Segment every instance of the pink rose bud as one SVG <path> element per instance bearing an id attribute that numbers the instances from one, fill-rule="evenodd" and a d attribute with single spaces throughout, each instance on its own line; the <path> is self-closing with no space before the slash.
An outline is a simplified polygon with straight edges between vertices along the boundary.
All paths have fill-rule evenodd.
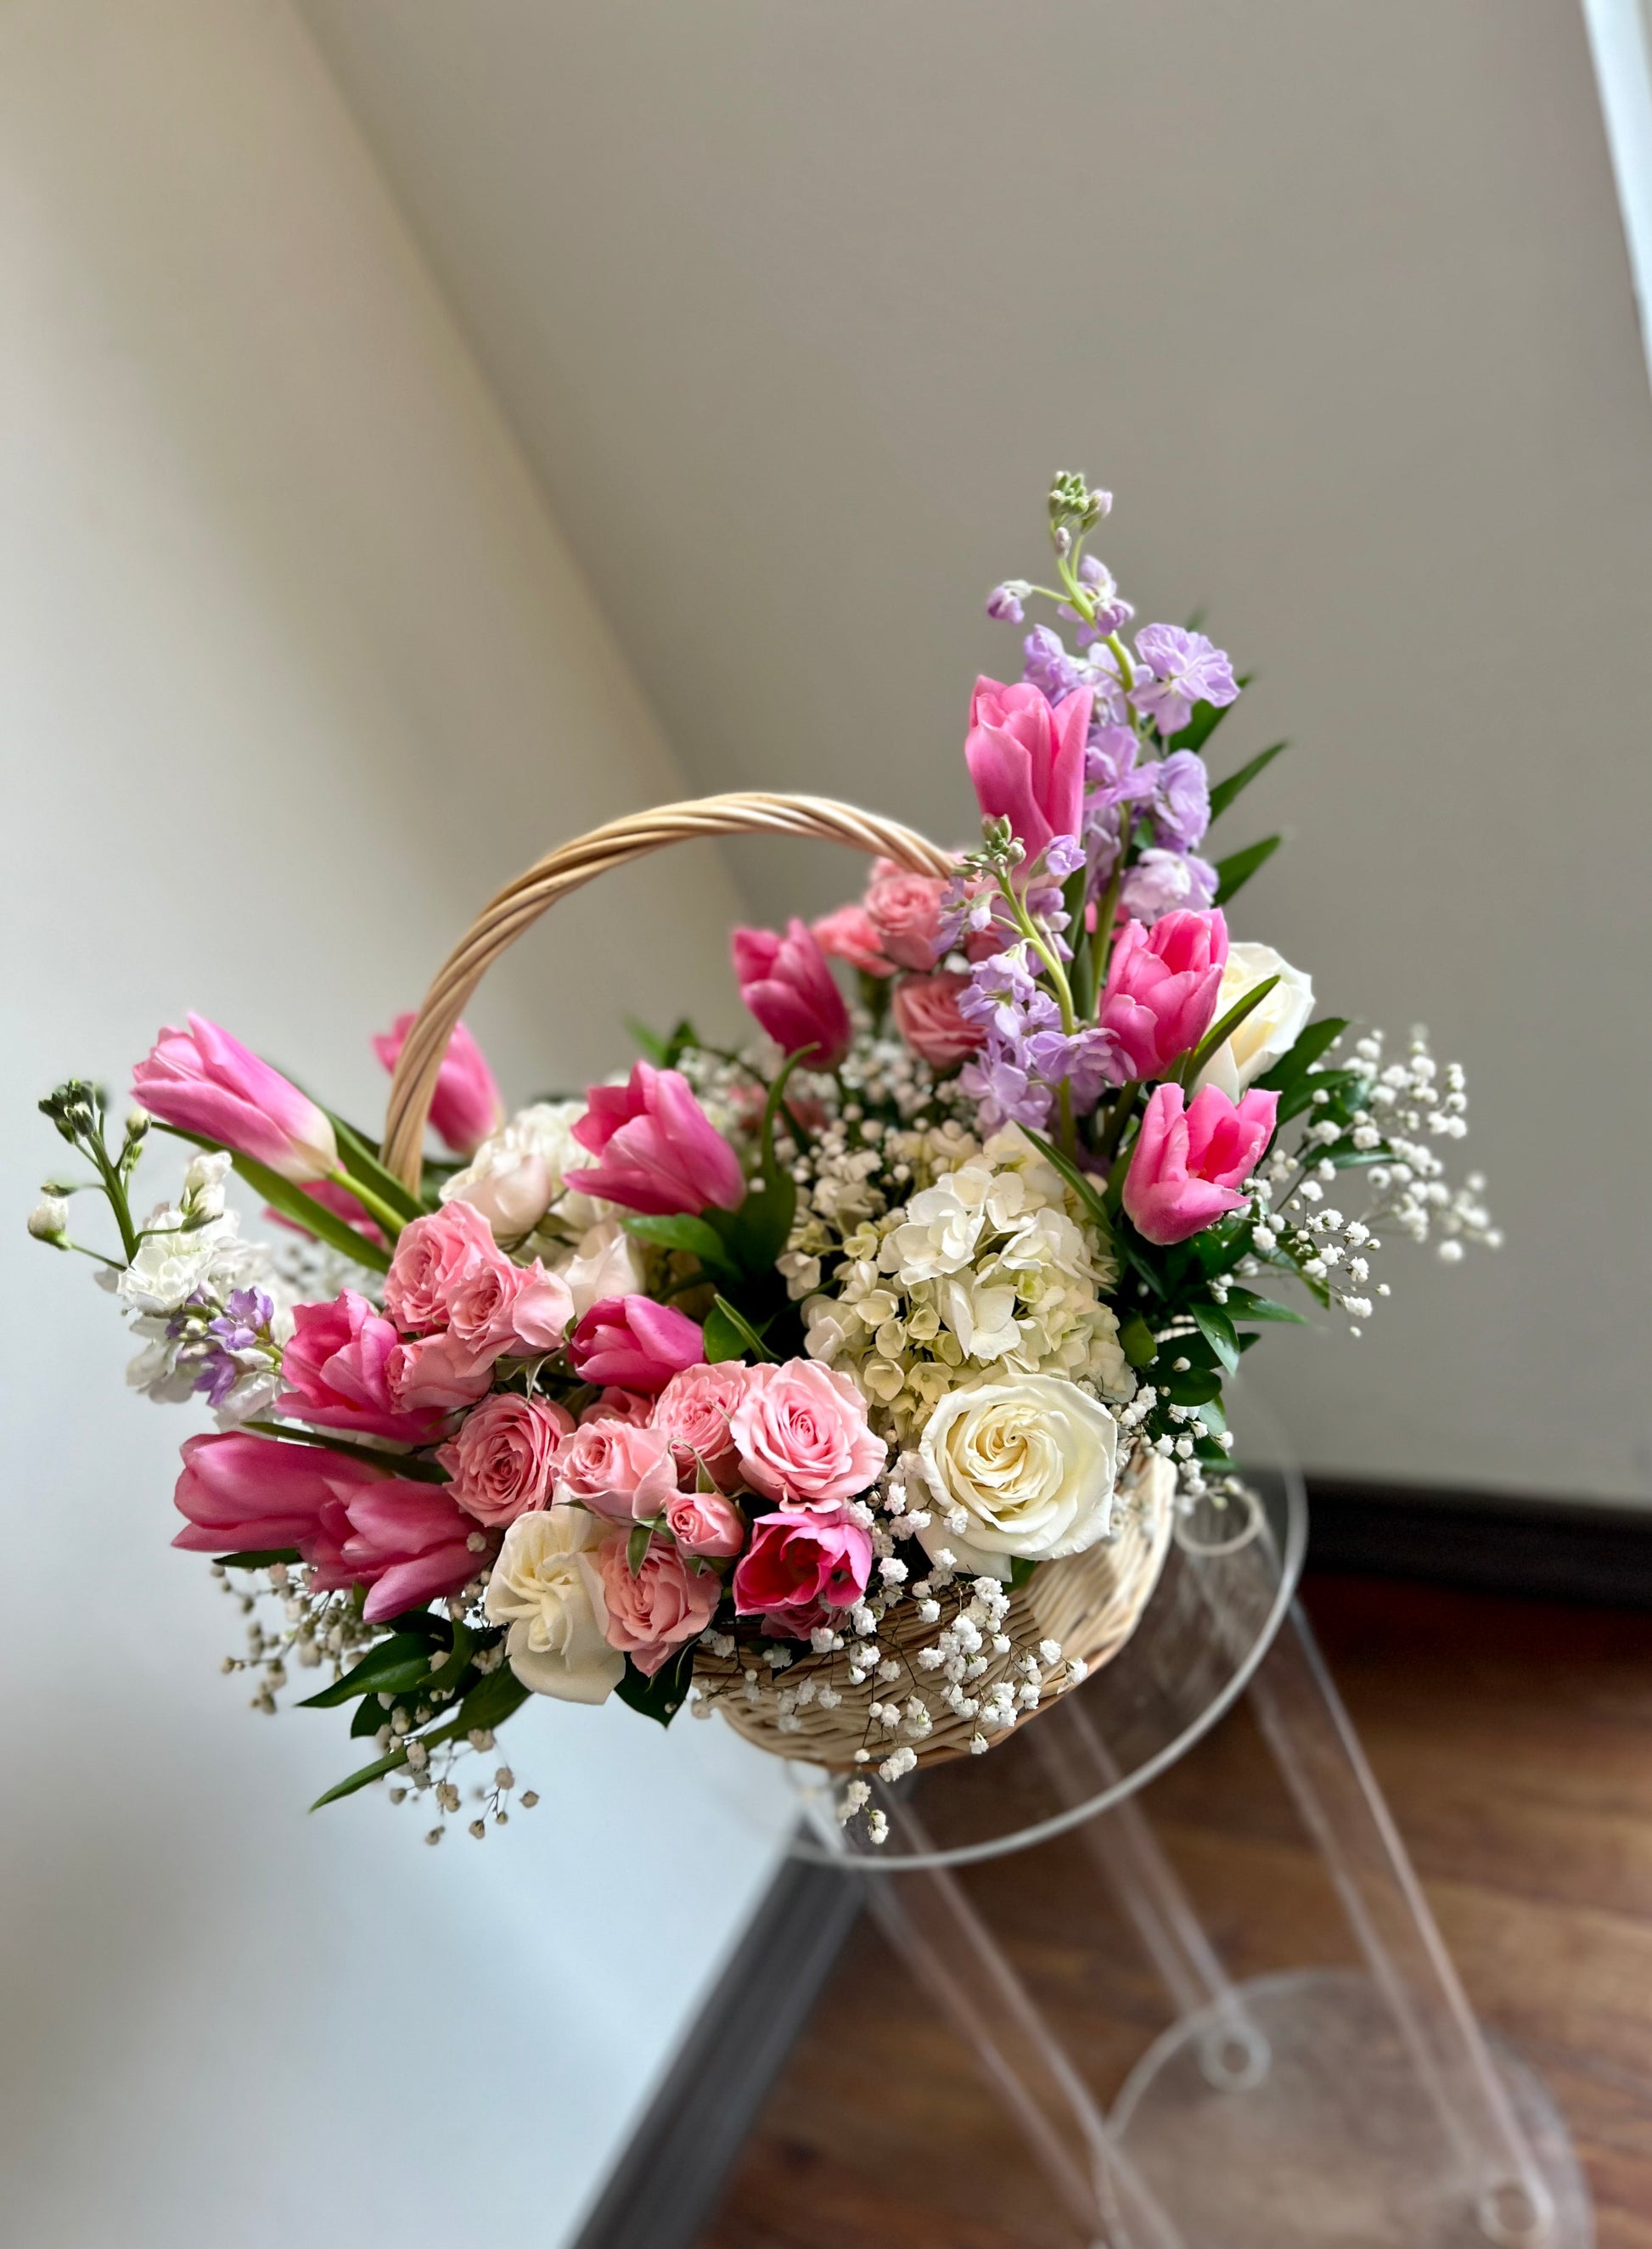
<path id="1" fill-rule="evenodd" d="M 726 1559 L 739 1554 L 746 1542 L 746 1519 L 729 1500 L 719 1493 L 685 1491 L 675 1494 L 664 1510 L 666 1527 L 680 1549 L 690 1555 Z"/>
<path id="2" fill-rule="evenodd" d="M 1058 836 L 1077 836 L 1081 825 L 1085 749 L 1092 699 L 1090 689 L 1077 690 L 1053 706 L 1040 689 L 1029 684 L 1005 684 L 981 676 L 973 694 L 965 755 L 982 815 L 988 820 L 1007 818 L 1030 862 Z"/>
<path id="3" fill-rule="evenodd" d="M 579 1503 L 595 1513 L 616 1521 L 647 1520 L 660 1515 L 678 1492 L 677 1469 L 664 1432 L 626 1420 L 605 1418 L 582 1421 L 559 1453 L 556 1475 L 556 1496 L 564 1503 Z"/>
<path id="4" fill-rule="evenodd" d="M 363 1297 L 347 1288 L 334 1302 L 296 1306 L 293 1333 L 283 1351 L 282 1373 L 289 1387 L 277 1399 L 277 1413 L 313 1425 L 382 1436 L 416 1445 L 431 1442 L 442 1431 L 444 1417 L 440 1411 L 403 1409 L 391 1396 L 387 1365 L 400 1342 L 396 1328 Z"/>
<path id="5" fill-rule="evenodd" d="M 806 924 L 794 917 L 783 937 L 773 932 L 741 927 L 733 932 L 732 954 L 742 1000 L 760 1025 L 788 1054 L 802 1053 L 809 1067 L 825 1072 L 836 1069 L 848 1051 L 851 1033 L 848 1011 L 818 942 Z"/>
<path id="6" fill-rule="evenodd" d="M 386 1312 L 403 1332 L 424 1333 L 448 1326 L 454 1295 L 484 1270 L 505 1276 L 515 1269 L 495 1242 L 491 1227 L 483 1214 L 467 1202 L 454 1200 L 408 1225 L 401 1233 L 385 1283 Z"/>
<path id="7" fill-rule="evenodd" d="M 812 933 L 825 955 L 842 959 L 861 973 L 878 977 L 886 977 L 893 973 L 893 963 L 884 954 L 880 933 L 862 904 L 850 904 L 818 918 L 811 925 Z"/>
<path id="8" fill-rule="evenodd" d="M 560 1450 L 574 1431 L 573 1417 L 559 1404 L 513 1393 L 497 1393 L 484 1398 L 465 1419 L 455 1439 L 436 1455 L 452 1476 L 451 1495 L 465 1511 L 485 1524 L 502 1526 L 524 1512 L 548 1505 Z"/>
<path id="9" fill-rule="evenodd" d="M 1210 1026 L 1216 1007 L 1229 943 L 1224 918 L 1220 910 L 1207 913 L 1181 910 L 1165 915 L 1150 931 L 1136 921 L 1126 922 L 1115 940 L 1100 1008 L 1099 1022 L 1118 1039 L 1132 1077 L 1146 1081 L 1163 1076 L 1201 1041 Z"/>
<path id="10" fill-rule="evenodd" d="M 762 1616 L 765 1633 L 799 1639 L 862 1599 L 871 1572 L 871 1544 L 869 1533 L 850 1520 L 845 1508 L 825 1514 L 774 1513 L 756 1519 L 749 1548 L 735 1569 L 733 1582 L 736 1610 L 740 1614 Z"/>
<path id="11" fill-rule="evenodd" d="M 676 1372 L 705 1358 L 701 1326 L 675 1308 L 637 1294 L 599 1300 L 577 1324 L 569 1341 L 568 1354 L 575 1372 L 585 1380 L 598 1385 L 610 1384 L 650 1394 L 659 1393 Z"/>
<path id="12" fill-rule="evenodd" d="M 1157 1087 L 1147 1104 L 1123 1189 L 1124 1209 L 1144 1238 L 1161 1247 L 1178 1243 L 1200 1232 L 1242 1203 L 1244 1197 L 1236 1191 L 1254 1171 L 1273 1136 L 1278 1100 L 1277 1093 L 1252 1090 L 1237 1104 L 1214 1085 L 1199 1091 L 1185 1111 L 1182 1088 L 1166 1083 Z"/>
<path id="13" fill-rule="evenodd" d="M 618 1533 L 602 1543 L 597 1558 L 605 1592 L 608 1644 L 628 1654 L 637 1668 L 650 1678 L 712 1620 L 721 1594 L 721 1582 L 713 1572 L 695 1572 L 667 1539 L 653 1538 L 634 1576 L 628 1565 L 628 1536 Z"/>
<path id="14" fill-rule="evenodd" d="M 393 1402 L 400 1412 L 429 1412 L 442 1415 L 472 1404 L 491 1389 L 492 1358 L 473 1355 L 451 1331 L 397 1343 L 385 1362 L 385 1379 Z"/>
<path id="15" fill-rule="evenodd" d="M 709 1205 L 734 1210 L 745 1199 L 746 1181 L 735 1151 L 711 1123 L 681 1073 L 638 1062 L 625 1087 L 594 1086 L 589 1090 L 587 1112 L 573 1127 L 573 1138 L 600 1159 L 595 1166 L 566 1173 L 566 1184 L 644 1214 L 699 1214 Z"/>
<path id="16" fill-rule="evenodd" d="M 745 1368 L 742 1399 L 731 1417 L 730 1430 L 745 1480 L 757 1493 L 804 1509 L 829 1509 L 865 1490 L 885 1466 L 888 1446 L 869 1428 L 865 1402 L 847 1375 L 814 1361 L 799 1359 Z"/>
<path id="17" fill-rule="evenodd" d="M 664 1431 L 671 1442 L 680 1475 L 692 1482 L 698 1467 L 703 1466 L 714 1481 L 726 1486 L 738 1479 L 738 1456 L 730 1429 L 730 1418 L 745 1393 L 745 1369 L 738 1362 L 694 1365 L 673 1376 L 655 1403 L 652 1414 L 654 1426 Z"/>
<path id="18" fill-rule="evenodd" d="M 488 1538 L 457 1504 L 448 1488 L 387 1478 L 352 1491 L 341 1508 L 327 1512 L 310 1560 L 315 1565 L 314 1587 L 325 1591 L 361 1585 L 368 1588 L 363 1611 L 364 1620 L 374 1623 L 459 1591 L 485 1568 L 498 1540 Z"/>
<path id="19" fill-rule="evenodd" d="M 294 1085 L 217 1026 L 191 1013 L 187 1031 L 164 1027 L 150 1055 L 133 1070 L 133 1093 L 139 1103 L 160 1121 L 225 1145 L 297 1183 L 328 1178 L 340 1169 L 335 1134 L 328 1117 Z"/>
<path id="20" fill-rule="evenodd" d="M 182 1470 L 175 1490 L 175 1503 L 189 1525 L 171 1543 L 188 1551 L 211 1553 L 304 1548 L 319 1535 L 322 1512 L 389 1472 L 360 1461 L 299 1442 L 281 1442 L 244 1432 L 191 1436 L 182 1447 Z"/>
<path id="21" fill-rule="evenodd" d="M 505 1123 L 505 1111 L 500 1093 L 486 1059 L 463 1022 L 454 1028 L 443 1060 L 429 1113 L 431 1124 L 441 1139 L 456 1152 L 467 1157 Z M 384 1069 L 393 1072 L 416 1016 L 410 1012 L 397 1015 L 389 1033 L 375 1035 L 371 1043 Z"/>
<path id="22" fill-rule="evenodd" d="M 880 936 L 885 954 L 901 967 L 919 973 L 933 967 L 940 950 L 940 927 L 943 900 L 947 886 L 942 880 L 904 870 L 891 861 L 880 859 L 874 863 L 873 877 L 864 898 L 866 915 Z"/>
<path id="23" fill-rule="evenodd" d="M 898 1029 L 911 1049 L 933 1069 L 942 1072 L 958 1064 L 985 1044 L 985 1028 L 967 1020 L 959 1010 L 958 995 L 969 987 L 969 977 L 959 972 L 938 971 L 927 975 L 906 977 L 895 987 L 891 1008 Z"/>

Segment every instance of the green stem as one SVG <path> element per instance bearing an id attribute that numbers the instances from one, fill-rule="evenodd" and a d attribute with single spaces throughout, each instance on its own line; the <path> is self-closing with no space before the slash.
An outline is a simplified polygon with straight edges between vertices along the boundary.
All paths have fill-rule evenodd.
<path id="1" fill-rule="evenodd" d="M 1057 1087 L 1059 1118 L 1059 1141 L 1064 1153 L 1075 1158 L 1077 1153 L 1077 1137 L 1070 1079 L 1063 1078 Z"/>
<path id="2" fill-rule="evenodd" d="M 999 885 L 1014 914 L 1020 933 L 1037 953 L 1050 977 L 1063 1017 L 1063 1030 L 1070 1035 L 1077 1029 L 1077 1017 L 1070 987 L 1062 964 L 1028 913 L 1024 902 L 1002 871 L 997 877 Z"/>
<path id="3" fill-rule="evenodd" d="M 358 1178 L 353 1176 L 341 1166 L 328 1174 L 329 1179 L 353 1196 L 384 1231 L 388 1240 L 393 1247 L 408 1221 L 404 1214 L 395 1210 L 379 1197 Z"/>
<path id="4" fill-rule="evenodd" d="M 1134 1104 L 1139 1088 L 1139 1081 L 1128 1081 L 1120 1088 L 1105 1130 L 1098 1148 L 1098 1154 L 1110 1164 Z"/>

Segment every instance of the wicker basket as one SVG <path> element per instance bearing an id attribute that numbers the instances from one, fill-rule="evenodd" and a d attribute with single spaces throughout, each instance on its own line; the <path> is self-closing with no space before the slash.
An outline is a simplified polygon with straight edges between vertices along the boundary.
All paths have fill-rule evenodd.
<path id="1" fill-rule="evenodd" d="M 737 834 L 762 834 L 836 842 L 923 874 L 949 874 L 952 856 L 905 826 L 826 798 L 738 793 L 671 805 L 609 823 L 540 859 L 485 906 L 436 975 L 404 1043 L 392 1078 L 383 1140 L 383 1161 L 411 1188 L 418 1187 L 427 1117 L 450 1036 L 489 966 L 554 902 L 598 876 L 674 843 Z M 1013 1596 L 1006 1629 L 1017 1647 L 1047 1639 L 1060 1643 L 1063 1665 L 1077 1661 L 1091 1673 L 1117 1653 L 1132 1632 L 1156 1584 L 1169 1544 L 1175 1480 L 1168 1463 L 1151 1455 L 1121 1481 L 1113 1535 L 1079 1556 L 1043 1565 Z M 890 1688 L 844 1686 L 840 1659 L 803 1656 L 784 1676 L 790 1686 L 830 1667 L 841 1699 L 829 1709 L 810 1701 L 781 1728 L 773 1695 L 749 1701 L 740 1660 L 719 1660 L 702 1648 L 696 1655 L 695 1676 L 738 1730 L 767 1750 L 837 1770 L 850 1770 L 869 1734 L 868 1705 Z M 898 1606 L 879 1629 L 885 1648 L 908 1661 L 931 1633 L 912 1612 Z M 920 1763 L 940 1762 L 967 1751 L 974 1724 L 948 1716 L 916 1750 Z M 1050 1672 L 1039 1708 L 1067 1690 L 1065 1668 Z M 978 1683 L 981 1691 L 992 1687 L 1010 1660 L 998 1657 Z"/>

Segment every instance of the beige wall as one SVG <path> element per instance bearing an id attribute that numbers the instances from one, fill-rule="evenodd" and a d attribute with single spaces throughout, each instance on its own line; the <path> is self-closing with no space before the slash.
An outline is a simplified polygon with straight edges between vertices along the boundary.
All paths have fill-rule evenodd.
<path id="1" fill-rule="evenodd" d="M 161 1022 L 195 1005 L 371 1118 L 383 1093 L 366 1037 L 410 1001 L 474 904 L 540 848 L 595 817 L 682 789 L 672 761 L 507 430 L 296 20 L 259 0 L 17 0 L 0 14 L 0 823 L 7 1100 L 1 1105 L 5 1609 L 0 1671 L 9 1728 L 0 1848 L 0 2234 L 55 2249 L 205 2249 L 562 2239 L 766 1870 L 768 1848 L 712 1783 L 722 1729 L 664 1737 L 625 1711 L 535 1707 L 512 1730 L 511 1757 L 544 1804 L 479 1850 L 461 1834 L 427 1852 L 416 1816 L 363 1797 L 307 1820 L 305 1805 L 359 1758 L 333 1713 L 256 1719 L 217 1663 L 242 1631 L 198 1559 L 169 1551 L 176 1444 L 205 1417 L 127 1395 L 120 1325 L 79 1261 L 55 1260 L 22 1234 L 37 1182 L 65 1159 L 32 1101 L 72 1069 L 119 1083 Z M 720 1000 L 732 891 L 711 855 L 678 860 L 529 941 L 476 1012 L 509 1088 L 520 1097 L 620 1060 L 619 1014 Z"/>
<path id="2" fill-rule="evenodd" d="M 1240 904 L 1236 925 L 1311 966 L 1325 1003 L 1403 1031 L 1419 1016 L 1470 1069 L 1475 1139 L 1510 1235 L 1503 1257 L 1449 1275 L 1403 1248 L 1391 1261 L 1397 1296 L 1360 1345 L 1334 1337 L 1270 1350 L 1270 1386 L 1314 1465 L 1626 1499 L 1652 1496 L 1646 1341 L 1652 1322 L 1646 838 L 1652 829 L 1652 409 L 1582 21 L 1568 0 L 657 0 L 589 10 L 492 0 L 304 0 L 305 8 L 472 335 L 654 705 L 695 781 L 834 788 L 953 835 L 967 822 L 959 745 L 973 672 L 1014 664 L 1013 640 L 979 616 L 986 587 L 1037 561 L 1041 490 L 1054 466 L 1084 466 L 1120 495 L 1105 551 L 1148 616 L 1199 605 L 1260 683 L 1222 741 L 1228 757 L 1286 732 L 1299 745 L 1234 820 L 1236 841 L 1283 821 L 1294 843 Z M 743 858 L 741 877 L 767 916 L 797 900 L 795 863 Z M 818 861 L 802 895 L 828 903 L 843 872 Z"/>

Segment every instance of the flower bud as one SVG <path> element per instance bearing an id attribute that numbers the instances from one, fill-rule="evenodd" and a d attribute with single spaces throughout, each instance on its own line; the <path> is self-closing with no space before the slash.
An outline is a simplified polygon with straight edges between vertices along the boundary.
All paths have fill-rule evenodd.
<path id="1" fill-rule="evenodd" d="M 48 1190 L 43 1193 L 40 1200 L 29 1214 L 27 1224 L 30 1236 L 61 1246 L 65 1246 L 68 1210 L 66 1202 L 59 1195 Z"/>

